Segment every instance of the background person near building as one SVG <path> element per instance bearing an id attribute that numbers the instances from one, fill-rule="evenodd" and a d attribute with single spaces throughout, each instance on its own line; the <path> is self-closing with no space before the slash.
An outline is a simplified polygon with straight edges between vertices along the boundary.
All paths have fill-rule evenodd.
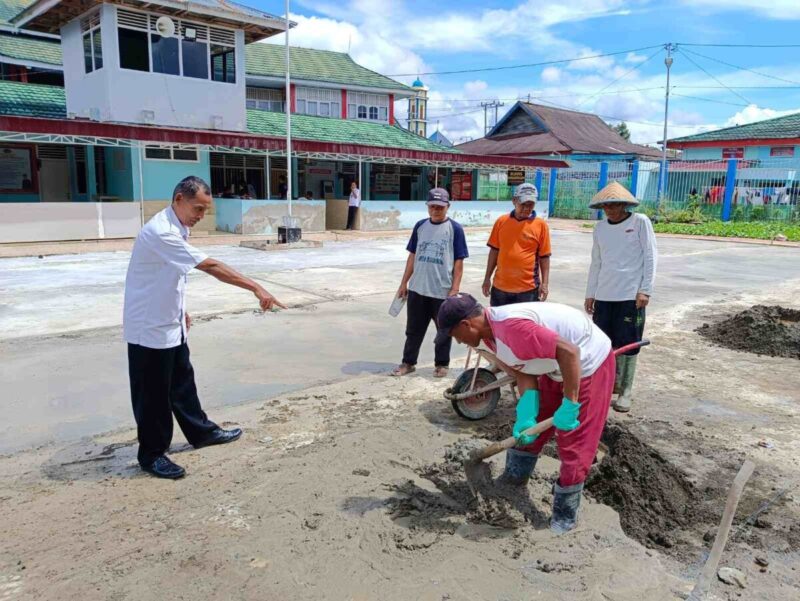
<path id="1" fill-rule="evenodd" d="M 557 303 L 517 303 L 485 310 L 469 294 L 460 294 L 443 302 L 437 321 L 441 335 L 452 335 L 457 341 L 475 348 L 482 343 L 494 352 L 506 371 L 515 377 L 521 396 L 516 409 L 517 418 L 513 428 L 518 446 L 507 451 L 503 480 L 514 485 L 526 484 L 534 469 L 542 449 L 554 435 L 561 463 L 558 479 L 555 483 L 551 527 L 556 533 L 566 532 L 575 526 L 584 482 L 594 459 L 607 418 L 615 374 L 615 359 L 610 340 L 588 317 L 577 309 Z M 521 436 L 522 432 L 551 416 L 554 425 L 537 436 Z"/>
<path id="2" fill-rule="evenodd" d="M 534 185 L 525 183 L 517 187 L 513 197 L 514 209 L 510 214 L 501 216 L 494 225 L 487 244 L 490 248 L 485 278 L 482 288 L 484 296 L 490 297 L 490 306 L 499 306 L 520 302 L 543 301 L 548 298 L 551 247 L 549 229 L 546 222 L 535 214 L 535 204 L 539 194 Z"/>
<path id="3" fill-rule="evenodd" d="M 361 201 L 361 194 L 357 184 L 354 180 L 351 184 L 348 206 L 348 215 L 346 229 L 351 230 L 355 229 L 356 218 L 357 216 Z"/>
<path id="4" fill-rule="evenodd" d="M 407 247 L 409 254 L 397 296 L 407 298 L 407 314 L 406 337 L 402 362 L 391 374 L 401 376 L 415 371 L 421 346 L 430 323 L 436 320 L 439 309 L 444 299 L 458 293 L 463 273 L 463 260 L 469 256 L 464 231 L 461 225 L 446 216 L 450 204 L 448 192 L 440 187 L 429 191 L 427 204 L 430 218 L 418 222 L 415 226 Z M 436 337 L 434 377 L 444 377 L 448 371 L 452 340 L 448 337 Z"/>
<path id="5" fill-rule="evenodd" d="M 647 216 L 628 210 L 639 204 L 637 199 L 619 183 L 612 182 L 594 196 L 589 207 L 604 210 L 607 219 L 597 223 L 594 229 L 592 255 L 586 293 L 585 308 L 595 322 L 610 338 L 615 349 L 642 339 L 645 322 L 645 309 L 653 292 L 657 259 L 656 241 L 652 224 Z M 639 348 L 618 357 L 615 390 L 619 395 L 612 406 L 619 412 L 629 412 L 632 402 L 632 390 Z"/>
<path id="6" fill-rule="evenodd" d="M 241 429 L 224 430 L 208 419 L 200 405 L 187 340 L 192 321 L 186 311 L 185 292 L 188 272 L 196 267 L 223 282 L 252 291 L 263 310 L 284 306 L 260 285 L 188 244 L 189 229 L 202 219 L 213 202 L 209 188 L 201 178 L 191 176 L 181 180 L 174 191 L 172 204 L 157 214 L 143 227 L 134 244 L 126 277 L 123 321 L 124 337 L 128 345 L 130 388 L 139 444 L 138 459 L 142 469 L 158 477 L 174 479 L 185 475 L 185 471 L 165 456 L 172 439 L 174 415 L 188 442 L 196 448 L 231 442 L 241 437 Z"/>

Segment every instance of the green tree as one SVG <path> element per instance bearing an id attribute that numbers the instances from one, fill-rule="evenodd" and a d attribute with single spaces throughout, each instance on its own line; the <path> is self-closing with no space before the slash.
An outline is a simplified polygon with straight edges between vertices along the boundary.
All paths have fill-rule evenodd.
<path id="1" fill-rule="evenodd" d="M 623 138 L 627 141 L 630 141 L 630 137 L 631 135 L 627 125 L 623 120 L 618 125 L 609 126 Z"/>

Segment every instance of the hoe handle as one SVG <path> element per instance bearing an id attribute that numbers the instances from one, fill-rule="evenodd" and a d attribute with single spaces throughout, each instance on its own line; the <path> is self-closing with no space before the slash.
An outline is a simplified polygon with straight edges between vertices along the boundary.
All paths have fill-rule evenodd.
<path id="1" fill-rule="evenodd" d="M 474 450 L 470 456 L 470 462 L 477 463 L 481 461 L 513 447 L 517 444 L 517 438 L 512 436 L 501 441 L 495 442 L 483 448 Z M 553 418 L 551 417 L 536 424 L 532 427 L 522 432 L 523 435 L 538 435 L 553 426 Z"/>

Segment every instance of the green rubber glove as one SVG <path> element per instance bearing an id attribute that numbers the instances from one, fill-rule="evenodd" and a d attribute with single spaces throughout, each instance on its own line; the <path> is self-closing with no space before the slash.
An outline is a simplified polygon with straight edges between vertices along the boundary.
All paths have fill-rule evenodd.
<path id="1" fill-rule="evenodd" d="M 575 402 L 564 396 L 561 406 L 556 411 L 553 416 L 553 424 L 556 429 L 563 431 L 571 431 L 577 428 L 580 424 L 578 418 L 580 407 L 580 403 Z"/>
<path id="2" fill-rule="evenodd" d="M 521 397 L 516 407 L 516 419 L 513 429 L 513 435 L 517 440 L 517 446 L 525 446 L 533 443 L 538 435 L 520 435 L 523 431 L 536 425 L 539 411 L 539 390 L 527 390 Z"/>

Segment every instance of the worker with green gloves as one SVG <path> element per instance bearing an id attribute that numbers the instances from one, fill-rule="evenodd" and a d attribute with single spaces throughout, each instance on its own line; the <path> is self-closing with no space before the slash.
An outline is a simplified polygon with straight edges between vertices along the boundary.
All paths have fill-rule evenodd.
<path id="1" fill-rule="evenodd" d="M 518 439 L 517 447 L 507 451 L 503 479 L 512 484 L 526 484 L 531 475 L 544 445 L 555 436 L 561 465 L 558 479 L 555 484 L 551 529 L 560 534 L 575 527 L 584 482 L 595 456 L 608 414 L 615 374 L 615 359 L 609 338 L 580 310 L 557 303 L 519 303 L 485 309 L 470 295 L 461 293 L 445 300 L 439 310 L 437 321 L 440 336 L 451 336 L 461 343 L 476 347 L 483 344 L 496 355 L 505 370 L 516 378 L 516 385 L 523 394 L 518 403 L 514 434 Z M 537 437 L 520 435 L 525 430 L 550 417 L 554 424 Z"/>
<path id="2" fill-rule="evenodd" d="M 599 221 L 594 228 L 592 253 L 584 308 L 593 318 L 594 323 L 608 335 L 615 349 L 642 340 L 645 322 L 645 311 L 653 291 L 656 272 L 657 254 L 655 235 L 650 219 L 645 214 L 630 212 L 640 202 L 618 182 L 612 182 L 594 196 L 589 206 L 605 212 L 606 220 Z M 632 390 L 639 352 L 638 348 L 617 357 L 617 371 L 614 392 L 619 395 L 612 405 L 617 412 L 628 412 L 632 404 Z"/>

